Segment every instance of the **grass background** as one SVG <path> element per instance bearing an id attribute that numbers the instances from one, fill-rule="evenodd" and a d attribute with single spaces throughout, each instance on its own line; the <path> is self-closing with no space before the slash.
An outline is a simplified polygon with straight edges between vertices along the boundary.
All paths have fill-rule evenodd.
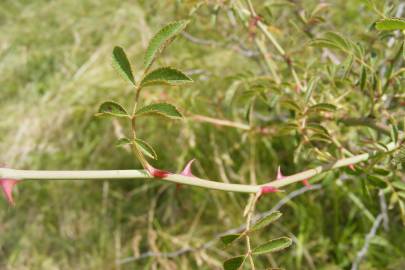
<path id="1" fill-rule="evenodd" d="M 197 1 L 158 1 L 72 0 L 42 1 L 2 0 L 0 4 L 0 161 L 10 167 L 25 169 L 121 169 L 140 168 L 129 152 L 114 147 L 114 141 L 129 129 L 120 123 L 100 120 L 93 117 L 100 103 L 111 98 L 129 106 L 132 99 L 132 89 L 119 78 L 111 66 L 111 51 L 116 44 L 124 47 L 129 55 L 137 78 L 141 76 L 143 52 L 153 34 L 163 25 L 172 20 L 186 18 Z M 148 258 L 122 265 L 115 264 L 117 260 L 149 251 L 168 252 L 191 246 L 197 246 L 210 240 L 217 234 L 243 224 L 242 212 L 248 196 L 186 187 L 179 189 L 172 185 L 156 181 L 128 181 L 95 181 L 27 182 L 18 186 L 15 196 L 17 202 L 14 208 L 9 207 L 4 200 L 0 200 L 0 269 L 219 269 L 225 258 L 244 250 L 244 244 L 225 249 L 219 244 L 212 248 L 172 258 Z M 295 235 L 297 241 L 288 251 L 257 259 L 259 267 L 279 265 L 287 269 L 348 269 L 372 225 L 365 212 L 377 215 L 379 210 L 377 198 L 364 198 L 356 180 L 339 187 L 335 181 L 339 174 L 331 173 L 326 176 L 323 188 L 304 195 L 287 204 L 282 210 L 284 214 L 278 224 L 255 238 L 255 242 L 289 233 Z M 238 42 L 250 50 L 256 50 L 243 28 L 236 29 L 228 24 L 226 14 L 220 13 L 214 22 L 215 3 L 200 8 L 193 18 L 187 32 L 201 39 L 215 41 L 208 46 L 194 43 L 182 36 L 166 50 L 159 64 L 172 65 L 188 72 L 196 83 L 179 88 L 155 88 L 142 94 L 147 102 L 162 100 L 174 102 L 185 115 L 198 114 L 243 121 L 243 106 L 226 106 L 226 96 L 231 90 L 233 77 L 239 74 L 260 74 L 263 64 L 240 53 Z M 250 139 L 242 131 L 218 127 L 190 120 L 167 122 L 158 120 L 139 122 L 139 135 L 150 142 L 159 153 L 158 167 L 178 172 L 190 158 L 196 158 L 195 175 L 232 182 L 248 182 L 249 168 Z M 277 36 L 300 65 L 299 76 L 307 78 L 325 68 L 320 62 L 320 54 L 302 44 L 309 38 L 299 29 L 294 7 L 275 9 L 273 18 Z M 326 20 L 316 31 L 336 30 L 360 42 L 368 42 L 374 37 L 366 30 L 378 17 L 364 2 L 356 1 L 332 1 Z M 361 269 L 404 269 L 405 232 L 396 212 L 392 211 L 389 231 L 381 230 L 373 240 L 367 258 Z M 255 139 L 257 177 L 262 184 L 274 176 L 277 166 L 281 163 L 287 174 L 302 170 L 309 162 L 293 162 L 295 145 L 289 138 L 268 136 Z M 282 198 L 282 194 L 263 198 L 258 205 L 259 212 L 268 210 Z M 310 10 L 316 6 L 317 1 L 302 1 L 300 8 Z M 361 201 L 362 209 L 355 205 L 347 190 Z M 289 81 L 288 68 L 280 64 L 280 71 Z M 352 130 L 346 138 L 356 136 Z"/>

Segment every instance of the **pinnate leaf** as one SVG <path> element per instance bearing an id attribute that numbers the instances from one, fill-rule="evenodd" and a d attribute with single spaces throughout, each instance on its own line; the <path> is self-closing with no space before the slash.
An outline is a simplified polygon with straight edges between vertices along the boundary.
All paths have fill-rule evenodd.
<path id="1" fill-rule="evenodd" d="M 134 141 L 137 146 L 144 154 L 150 158 L 155 159 L 157 159 L 157 155 L 153 148 L 145 141 L 144 141 L 140 139 L 136 138 Z"/>
<path id="2" fill-rule="evenodd" d="M 131 83 L 135 84 L 135 82 L 131 67 L 131 66 L 124 50 L 120 47 L 116 46 L 113 50 L 113 65 L 118 72 L 125 80 L 129 80 Z"/>
<path id="3" fill-rule="evenodd" d="M 118 103 L 111 101 L 106 101 L 101 104 L 99 108 L 98 113 L 96 113 L 96 116 L 119 117 L 129 117 L 129 116 L 125 109 Z"/>
<path id="4" fill-rule="evenodd" d="M 240 268 L 244 262 L 245 260 L 245 256 L 236 256 L 238 257 L 234 257 L 227 260 L 223 263 L 223 266 L 225 270 L 236 270 Z"/>
<path id="5" fill-rule="evenodd" d="M 182 114 L 178 111 L 176 107 L 170 104 L 166 103 L 154 103 L 156 104 L 151 104 L 144 107 L 138 110 L 135 114 L 136 117 L 147 115 L 156 114 L 164 116 L 173 119 L 177 119 L 182 118 Z"/>
<path id="6" fill-rule="evenodd" d="M 141 86 L 143 87 L 151 85 L 163 84 L 168 85 L 177 85 L 192 82 L 192 79 L 186 75 L 182 72 L 174 68 L 170 67 L 162 67 L 154 70 L 149 73 L 145 76 L 141 82 Z"/>
<path id="7" fill-rule="evenodd" d="M 223 243 L 227 245 L 233 242 L 238 239 L 241 235 L 242 234 L 230 234 L 226 235 L 220 237 L 222 238 L 220 238 Z"/>
<path id="8" fill-rule="evenodd" d="M 279 251 L 284 249 L 288 247 L 292 244 L 292 240 L 290 238 L 286 237 L 279 237 L 281 238 L 274 239 L 253 249 L 252 253 L 255 255 L 258 255 L 273 252 Z"/>
<path id="9" fill-rule="evenodd" d="M 276 211 L 272 213 L 263 218 L 256 223 L 252 226 L 251 231 L 256 231 L 264 228 L 281 217 L 282 215 L 282 213 L 278 211 Z"/>
<path id="10" fill-rule="evenodd" d="M 405 30 L 405 20 L 401 18 L 385 18 L 387 19 L 383 19 L 376 22 L 376 29 L 382 31 L 388 31 L 401 30 Z"/>
<path id="11" fill-rule="evenodd" d="M 185 20 L 180 20 L 182 21 L 177 21 L 170 23 L 162 28 L 158 33 L 153 36 L 149 43 L 145 56 L 144 61 L 144 65 L 145 69 L 149 68 L 153 62 L 159 52 L 163 50 L 165 46 L 169 44 L 175 36 L 185 29 L 189 21 Z"/>

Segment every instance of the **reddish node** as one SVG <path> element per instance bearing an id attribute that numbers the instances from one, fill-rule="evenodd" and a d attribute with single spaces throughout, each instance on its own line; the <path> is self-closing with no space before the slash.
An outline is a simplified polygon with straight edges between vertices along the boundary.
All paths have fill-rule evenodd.
<path id="1" fill-rule="evenodd" d="M 260 193 L 262 194 L 271 193 L 273 193 L 281 191 L 277 188 L 272 186 L 265 186 L 261 187 L 261 189 Z"/>
<path id="2" fill-rule="evenodd" d="M 153 177 L 157 178 L 161 178 L 161 179 L 166 177 L 171 174 L 170 172 L 154 168 L 153 166 L 149 165 L 148 164 L 147 170 Z"/>
<path id="3" fill-rule="evenodd" d="M 309 188 L 313 187 L 312 186 L 309 182 L 308 179 L 304 179 L 302 182 L 304 186 L 308 187 Z"/>

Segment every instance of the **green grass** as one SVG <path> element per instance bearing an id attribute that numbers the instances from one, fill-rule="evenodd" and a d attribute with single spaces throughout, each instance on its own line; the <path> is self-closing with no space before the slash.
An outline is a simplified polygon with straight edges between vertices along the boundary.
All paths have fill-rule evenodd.
<path id="1" fill-rule="evenodd" d="M 133 65 L 135 78 L 140 78 L 144 51 L 151 36 L 163 25 L 172 20 L 186 18 L 195 3 L 191 1 L 118 1 L 77 0 L 39 1 L 5 0 L 0 2 L 0 161 L 10 167 L 25 169 L 124 169 L 140 167 L 129 152 L 114 147 L 115 140 L 130 128 L 120 123 L 97 119 L 93 116 L 102 101 L 112 99 L 129 106 L 133 99 L 133 90 L 117 75 L 112 66 L 111 51 L 116 44 L 125 48 Z M 211 240 L 215 235 L 244 223 L 242 212 L 248 196 L 186 187 L 176 189 L 175 185 L 154 181 L 123 181 L 99 181 L 27 182 L 19 185 L 15 193 L 16 207 L 9 207 L 4 200 L 0 200 L 0 269 L 219 269 L 225 259 L 245 250 L 244 242 L 226 250 L 219 244 L 209 249 L 171 258 L 148 258 L 118 266 L 117 260 L 149 251 L 169 252 L 190 246 L 198 246 Z M 340 186 L 335 183 L 341 173 L 328 173 L 322 180 L 322 190 L 309 192 L 290 202 L 281 209 L 284 215 L 275 226 L 253 238 L 254 243 L 291 233 L 300 241 L 284 252 L 258 258 L 257 269 L 276 264 L 286 269 L 349 269 L 372 224 L 363 211 L 353 203 L 353 197 L 358 198 L 375 218 L 379 212 L 378 198 L 373 190 L 371 197 L 365 196 L 356 177 Z M 197 37 L 218 42 L 220 46 L 212 47 L 193 43 L 181 36 L 166 51 L 159 62 L 193 72 L 194 84 L 174 88 L 156 87 L 142 93 L 147 101 L 170 101 L 176 104 L 185 115 L 198 114 L 244 122 L 245 97 L 238 97 L 231 107 L 227 101 L 232 92 L 232 79 L 243 74 L 263 74 L 264 64 L 237 52 L 238 37 L 250 50 L 256 50 L 243 28 L 230 26 L 225 12 L 221 11 L 213 25 L 213 5 L 203 6 L 193 18 L 187 32 Z M 194 173 L 199 176 L 224 181 L 249 183 L 250 137 L 242 131 L 200 123 L 190 120 L 165 122 L 158 119 L 139 121 L 139 136 L 149 141 L 158 152 L 157 167 L 179 172 L 190 158 L 197 158 Z M 294 15 L 294 8 L 274 8 L 274 23 L 276 36 L 297 62 L 299 76 L 307 81 L 315 74 L 326 74 L 319 51 L 302 44 L 310 39 L 296 26 L 300 23 Z M 281 164 L 286 174 L 297 172 L 311 165 L 312 156 L 308 154 L 309 160 L 293 161 L 297 142 L 293 136 L 255 137 L 257 179 L 261 184 L 274 177 L 277 166 Z M 339 32 L 367 45 L 378 36 L 365 30 L 379 17 L 361 1 L 333 1 L 326 22 L 316 28 L 316 34 L 330 30 Z M 380 228 L 360 269 L 400 269 L 404 268 L 405 232 L 397 209 L 391 209 L 389 232 Z M 264 120 L 257 120 L 258 124 L 278 125 L 278 111 L 269 113 L 258 104 L 258 110 Z M 284 195 L 262 197 L 258 205 L 258 212 L 270 210 Z M 283 60 L 274 56 L 287 87 L 293 80 Z M 347 141 L 358 142 L 358 128 L 341 135 Z M 322 97 L 330 100 L 346 91 L 338 86 Z M 367 103 L 358 106 L 352 101 L 352 110 L 360 115 L 368 109 Z M 303 7 L 311 11 L 318 1 L 304 1 Z M 353 92 L 348 99 L 355 102 L 359 94 Z M 288 188 L 287 193 L 301 187 L 296 185 Z M 369 130 L 362 128 L 360 134 L 370 134 Z M 329 128 L 336 128 L 336 123 L 330 123 Z"/>

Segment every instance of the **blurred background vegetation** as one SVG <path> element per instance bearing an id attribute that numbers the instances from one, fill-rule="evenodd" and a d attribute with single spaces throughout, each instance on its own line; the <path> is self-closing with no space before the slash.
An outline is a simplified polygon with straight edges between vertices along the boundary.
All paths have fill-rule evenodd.
<path id="1" fill-rule="evenodd" d="M 126 49 L 138 79 L 145 49 L 152 35 L 166 23 L 180 19 L 192 19 L 186 32 L 165 51 L 159 62 L 181 68 L 195 80 L 193 84 L 174 88 L 158 87 L 149 89 L 142 94 L 147 101 L 169 101 L 177 105 L 186 117 L 184 121 L 169 122 L 147 119 L 138 123 L 139 136 L 151 142 L 160 158 L 154 166 L 178 172 L 189 159 L 196 158 L 194 174 L 205 178 L 236 183 L 249 183 L 253 180 L 249 170 L 254 166 L 258 184 L 274 179 L 279 164 L 287 175 L 301 171 L 329 158 L 318 154 L 326 152 L 338 158 L 340 151 L 336 146 L 318 145 L 318 153 L 307 145 L 302 146 L 300 136 L 275 129 L 291 118 L 291 113 L 278 105 L 280 96 L 298 96 L 288 64 L 256 30 L 245 27 L 230 11 L 231 1 L 184 1 L 62 0 L 52 1 L 1 0 L 0 5 L 0 162 L 9 167 L 25 169 L 131 169 L 140 167 L 129 152 L 115 147 L 115 141 L 129 128 L 119 122 L 96 119 L 94 115 L 101 101 L 113 99 L 129 107 L 134 90 L 118 77 L 111 64 L 111 51 L 116 44 Z M 129 257 L 135 258 L 146 252 L 171 252 L 188 247 L 198 247 L 226 230 L 238 227 L 244 223 L 242 213 L 248 197 L 244 195 L 171 185 L 160 181 L 96 181 L 26 182 L 16 188 L 16 207 L 9 207 L 4 200 L 0 200 L 0 269 L 220 269 L 224 260 L 244 249 L 244 243 L 226 249 L 219 243 L 208 248 L 185 253 L 171 258 L 148 256 L 135 260 L 121 261 Z M 310 46 L 308 42 L 328 31 L 335 31 L 364 46 L 369 64 L 377 66 L 387 62 L 398 50 L 399 41 L 388 48 L 389 37 L 372 29 L 372 24 L 384 14 L 394 16 L 400 1 L 343 1 L 324 1 L 325 6 L 312 17 L 320 1 L 253 1 L 263 20 L 291 58 L 300 80 L 307 83 L 316 76 L 323 79 L 314 95 L 317 100 L 334 103 L 339 107 L 337 115 L 321 121 L 335 138 L 355 153 L 361 153 L 364 140 L 384 136 L 366 127 L 345 127 L 335 117 L 361 117 L 376 109 L 376 120 L 386 113 L 404 118 L 403 106 L 395 106 L 391 112 L 379 107 L 372 109 L 367 95 L 357 88 L 360 66 L 348 67 L 346 56 Z M 310 191 L 286 204 L 281 210 L 284 214 L 277 224 L 258 236 L 254 241 L 288 234 L 295 244 L 284 252 L 258 258 L 258 269 L 280 266 L 286 269 L 349 269 L 380 210 L 376 187 L 365 193 L 360 176 L 345 175 L 347 180 L 340 184 L 341 171 L 324 174 L 319 178 L 321 189 Z M 389 230 L 380 229 L 373 239 L 361 269 L 405 269 L 405 235 L 398 208 L 389 209 Z M 277 67 L 282 83 L 276 87 L 273 83 L 254 91 L 248 80 L 271 75 L 253 39 L 256 38 L 264 44 Z M 269 132 L 253 132 L 196 121 L 195 114 L 253 125 Z M 291 191 L 301 188 L 298 183 L 287 188 L 286 193 L 266 196 L 259 201 L 257 212 L 267 211 Z M 391 88 L 390 95 L 399 100 L 403 98 L 403 78 Z M 399 172 L 389 177 L 401 177 Z M 342 71 L 350 74 L 343 78 Z"/>

